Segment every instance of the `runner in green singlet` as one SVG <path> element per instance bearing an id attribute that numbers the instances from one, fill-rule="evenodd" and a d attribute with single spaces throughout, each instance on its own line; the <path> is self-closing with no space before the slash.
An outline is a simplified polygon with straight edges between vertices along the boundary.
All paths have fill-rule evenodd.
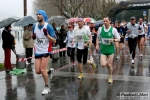
<path id="1" fill-rule="evenodd" d="M 98 33 L 96 44 L 96 49 L 99 50 L 99 43 L 100 41 L 100 45 L 101 59 L 100 57 L 101 66 L 103 67 L 107 66 L 109 74 L 108 81 L 109 85 L 110 84 L 113 82 L 112 75 L 113 67 L 112 69 L 112 64 L 115 50 L 114 43 L 115 42 L 119 42 L 120 40 L 120 36 L 116 29 L 111 26 L 110 23 L 110 18 L 108 17 L 106 17 L 102 20 L 104 20 L 104 24 L 103 26 L 99 28 Z"/>

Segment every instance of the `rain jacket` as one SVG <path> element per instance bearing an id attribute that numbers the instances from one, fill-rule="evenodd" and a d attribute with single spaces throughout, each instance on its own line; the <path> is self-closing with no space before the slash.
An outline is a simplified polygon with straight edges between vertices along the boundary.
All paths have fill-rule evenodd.
<path id="1" fill-rule="evenodd" d="M 67 34 L 67 30 L 65 29 L 60 29 L 60 33 L 58 34 L 59 36 L 59 44 L 63 43 L 66 38 Z"/>
<path id="2" fill-rule="evenodd" d="M 14 45 L 14 38 L 11 34 L 10 31 L 9 31 L 5 29 L 4 29 L 2 33 L 2 42 L 3 40 L 2 47 L 4 49 L 12 49 Z"/>
<path id="3" fill-rule="evenodd" d="M 26 29 L 23 35 L 23 44 L 24 48 L 33 48 L 34 46 L 34 41 L 31 36 L 32 32 L 33 31 L 28 31 L 30 30 Z"/>

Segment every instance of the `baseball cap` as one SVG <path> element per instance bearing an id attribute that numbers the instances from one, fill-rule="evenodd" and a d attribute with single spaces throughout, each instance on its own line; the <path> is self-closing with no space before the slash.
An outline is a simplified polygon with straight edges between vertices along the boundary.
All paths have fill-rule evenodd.
<path id="1" fill-rule="evenodd" d="M 129 19 L 131 20 L 135 20 L 136 19 L 135 16 L 133 16 Z"/>

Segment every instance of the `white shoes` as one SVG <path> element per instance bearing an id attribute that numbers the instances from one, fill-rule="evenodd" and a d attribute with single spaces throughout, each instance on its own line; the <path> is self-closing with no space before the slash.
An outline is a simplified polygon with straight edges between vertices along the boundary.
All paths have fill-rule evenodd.
<path id="1" fill-rule="evenodd" d="M 50 68 L 47 73 L 49 74 L 53 74 L 54 70 L 53 68 Z"/>
<path id="2" fill-rule="evenodd" d="M 120 58 L 119 54 L 116 58 L 116 59 L 120 59 Z"/>
<path id="3" fill-rule="evenodd" d="M 143 54 L 141 53 L 138 55 L 141 57 L 143 57 Z"/>
<path id="4" fill-rule="evenodd" d="M 90 61 L 94 60 L 92 56 L 91 55 L 89 60 L 92 60 Z"/>
<path id="5" fill-rule="evenodd" d="M 42 90 L 42 95 L 48 94 L 50 92 L 50 88 L 49 87 L 45 87 L 43 91 Z"/>
<path id="6" fill-rule="evenodd" d="M 50 68 L 47 73 L 48 73 L 48 74 L 50 78 L 51 79 L 52 79 L 54 71 L 54 69 L 52 68 Z"/>
<path id="7" fill-rule="evenodd" d="M 134 59 L 133 60 L 132 58 L 131 63 L 134 64 Z"/>

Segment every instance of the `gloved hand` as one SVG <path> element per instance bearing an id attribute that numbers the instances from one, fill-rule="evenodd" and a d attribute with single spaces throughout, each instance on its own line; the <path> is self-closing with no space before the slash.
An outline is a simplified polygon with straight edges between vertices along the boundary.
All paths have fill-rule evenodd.
<path id="1" fill-rule="evenodd" d="M 45 36 L 49 35 L 48 34 L 47 31 L 48 30 L 44 28 L 43 31 Z"/>
<path id="2" fill-rule="evenodd" d="M 37 39 L 36 38 L 36 34 L 35 32 L 32 36 L 33 40 Z"/>

